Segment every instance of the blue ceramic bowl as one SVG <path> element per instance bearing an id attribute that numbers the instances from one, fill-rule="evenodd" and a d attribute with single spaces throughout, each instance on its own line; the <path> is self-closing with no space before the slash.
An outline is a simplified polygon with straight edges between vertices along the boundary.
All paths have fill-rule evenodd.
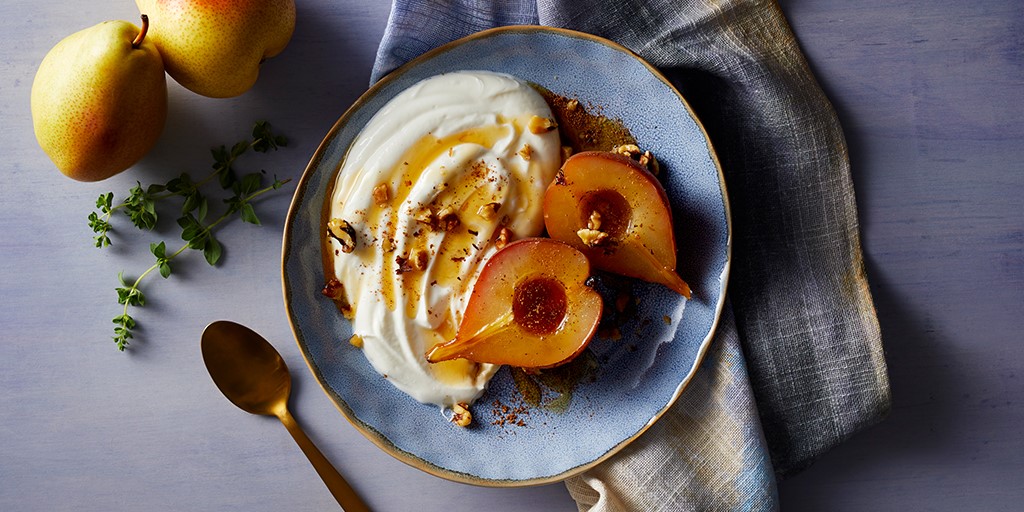
<path id="1" fill-rule="evenodd" d="M 371 88 L 333 125 L 299 182 L 286 222 L 283 246 L 283 284 L 286 309 L 299 346 L 313 374 L 346 418 L 374 443 L 403 462 L 446 479 L 486 486 L 527 486 L 565 479 L 606 459 L 644 432 L 674 403 L 689 382 L 709 344 L 723 304 L 729 266 L 731 234 L 726 192 L 718 163 L 704 131 L 679 92 L 659 72 L 622 46 L 587 34 L 542 27 L 508 27 L 482 32 L 433 50 L 393 72 Z M 501 369 L 474 408 L 474 427 L 464 430 L 444 420 L 438 407 L 416 402 L 376 374 L 359 350 L 349 345 L 351 326 L 320 293 L 325 280 L 321 257 L 322 215 L 325 196 L 353 139 L 378 109 L 400 92 L 424 78 L 457 70 L 486 70 L 507 73 L 600 108 L 605 116 L 621 119 L 643 148 L 651 148 L 661 164 L 662 180 L 673 206 L 680 274 L 695 291 L 689 302 L 660 285 L 637 283 L 638 314 L 621 328 L 621 340 L 594 339 L 583 359 L 584 377 L 570 387 L 517 387 L 512 370 Z"/>

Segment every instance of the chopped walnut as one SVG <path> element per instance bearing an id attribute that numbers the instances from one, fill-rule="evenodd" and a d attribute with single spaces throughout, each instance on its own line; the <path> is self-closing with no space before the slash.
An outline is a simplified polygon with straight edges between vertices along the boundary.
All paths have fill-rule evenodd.
<path id="1" fill-rule="evenodd" d="M 494 219 L 502 204 L 498 202 L 492 202 L 483 205 L 479 207 L 477 212 L 483 219 L 490 220 Z"/>
<path id="2" fill-rule="evenodd" d="M 437 213 L 437 224 L 440 229 L 447 232 L 451 231 L 460 225 L 460 221 L 456 212 L 452 207 L 445 207 Z"/>
<path id="3" fill-rule="evenodd" d="M 392 252 L 396 249 L 396 245 L 393 239 L 387 238 L 382 241 L 382 249 L 384 253 L 388 253 Z"/>
<path id="4" fill-rule="evenodd" d="M 601 224 L 601 216 L 599 212 L 595 210 L 596 211 L 592 211 L 588 219 L 587 228 L 591 230 L 600 230 Z"/>
<path id="5" fill-rule="evenodd" d="M 408 257 L 400 254 L 395 256 L 396 270 L 396 274 L 402 274 L 407 273 L 412 271 L 413 269 L 412 263 Z"/>
<path id="6" fill-rule="evenodd" d="M 505 247 L 509 242 L 513 236 L 512 232 L 508 228 L 502 227 L 499 231 L 498 235 L 495 241 L 495 245 L 497 249 L 501 249 Z"/>
<path id="7" fill-rule="evenodd" d="M 426 250 L 420 249 L 415 251 L 411 259 L 413 269 L 421 271 L 427 268 L 429 261 L 429 256 Z"/>
<path id="8" fill-rule="evenodd" d="M 354 347 L 358 348 L 362 348 L 364 344 L 364 341 L 361 335 L 354 334 L 349 338 L 349 343 Z"/>
<path id="9" fill-rule="evenodd" d="M 321 291 L 322 295 L 333 300 L 337 300 L 345 296 L 345 292 L 343 284 L 337 278 L 331 278 L 325 285 Z"/>
<path id="10" fill-rule="evenodd" d="M 343 284 L 336 278 L 330 278 L 321 291 L 322 295 L 334 301 L 340 310 L 347 318 L 353 313 L 353 309 L 348 301 Z"/>
<path id="11" fill-rule="evenodd" d="M 642 165 L 646 167 L 653 175 L 658 175 L 660 171 L 660 165 L 654 156 L 650 151 L 645 151 L 638 161 Z"/>
<path id="12" fill-rule="evenodd" d="M 626 156 L 633 159 L 637 159 L 642 152 L 638 146 L 634 144 L 626 144 L 622 145 L 617 145 L 612 148 L 612 152 Z"/>
<path id="13" fill-rule="evenodd" d="M 429 208 L 425 208 L 417 214 L 414 218 L 417 222 L 433 227 L 435 225 L 435 221 L 434 212 Z"/>
<path id="14" fill-rule="evenodd" d="M 522 148 L 517 152 L 524 160 L 529 161 L 532 156 L 532 150 L 529 144 L 524 144 Z"/>
<path id="15" fill-rule="evenodd" d="M 377 206 L 383 208 L 387 206 L 390 198 L 390 191 L 386 183 L 381 183 L 372 190 L 372 198 Z"/>
<path id="16" fill-rule="evenodd" d="M 659 173 L 660 169 L 658 162 L 650 151 L 644 151 L 634 144 L 626 144 L 613 147 L 612 152 L 626 156 L 636 161 L 642 166 L 646 168 L 652 173 L 656 175 Z"/>
<path id="17" fill-rule="evenodd" d="M 567 111 L 574 111 L 579 107 L 579 103 L 578 99 L 572 99 L 567 102 L 566 107 L 565 107 Z"/>
<path id="18" fill-rule="evenodd" d="M 577 234 L 583 243 L 589 247 L 596 247 L 608 243 L 610 238 L 608 234 L 602 231 L 584 228 L 577 231 Z"/>
<path id="19" fill-rule="evenodd" d="M 340 243 L 342 252 L 347 253 L 351 253 L 355 249 L 356 243 L 356 234 L 354 228 L 345 220 L 337 218 L 332 218 L 328 223 L 328 234 Z"/>
<path id="20" fill-rule="evenodd" d="M 546 118 L 534 115 L 531 118 L 528 124 L 529 131 L 534 134 L 540 134 L 549 132 L 557 128 L 557 124 L 552 118 Z"/>
<path id="21" fill-rule="evenodd" d="M 460 427 L 468 427 L 472 421 L 472 415 L 468 408 L 468 404 L 460 402 L 452 406 L 452 410 L 453 414 L 451 420 L 455 424 Z"/>

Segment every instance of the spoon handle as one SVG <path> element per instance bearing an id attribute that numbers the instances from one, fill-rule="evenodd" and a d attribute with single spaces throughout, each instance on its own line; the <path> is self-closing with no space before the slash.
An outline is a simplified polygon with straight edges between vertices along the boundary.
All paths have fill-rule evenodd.
<path id="1" fill-rule="evenodd" d="M 277 416 L 290 433 L 295 441 L 305 454 L 332 494 L 345 512 L 370 512 L 370 510 L 353 489 L 324 455 L 320 451 L 308 437 L 287 409 Z"/>

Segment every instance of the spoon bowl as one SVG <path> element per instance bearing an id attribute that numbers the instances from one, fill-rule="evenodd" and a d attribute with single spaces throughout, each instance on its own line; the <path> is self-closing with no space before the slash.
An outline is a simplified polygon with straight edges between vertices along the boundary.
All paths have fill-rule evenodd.
<path id="1" fill-rule="evenodd" d="M 215 384 L 228 399 L 239 408 L 252 414 L 276 416 L 285 426 L 343 509 L 349 512 L 361 512 L 370 510 L 350 486 L 307 436 L 289 412 L 287 404 L 291 389 L 290 373 L 282 357 L 267 340 L 247 327 L 230 321 L 216 321 L 207 326 L 202 335 L 201 348 L 205 364 Z"/>
<path id="2" fill-rule="evenodd" d="M 209 325 L 203 333 L 201 344 L 203 358 L 209 372 L 220 391 L 236 406 L 252 414 L 278 416 L 282 408 L 286 408 L 291 389 L 290 373 L 282 357 L 264 338 L 247 327 L 228 321 L 218 321 Z"/>

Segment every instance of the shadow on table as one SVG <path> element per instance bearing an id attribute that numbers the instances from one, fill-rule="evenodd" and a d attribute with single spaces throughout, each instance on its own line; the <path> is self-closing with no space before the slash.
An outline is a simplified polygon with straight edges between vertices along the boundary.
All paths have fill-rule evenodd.
<path id="1" fill-rule="evenodd" d="M 369 86 L 369 77 L 375 55 L 365 47 L 367 40 L 376 41 L 380 36 L 356 13 L 350 16 L 331 12 L 310 12 L 298 9 L 295 35 L 283 54 L 264 64 L 276 66 L 272 72 L 261 73 L 260 80 L 252 92 L 258 101 L 271 105 L 285 105 L 287 114 L 317 135 L 316 140 L 297 141 L 314 150 L 335 122 Z M 294 177 L 298 177 L 303 169 L 297 169 Z"/>
<path id="2" fill-rule="evenodd" d="M 369 14 L 328 12 L 299 8 L 293 37 L 283 52 L 263 63 L 256 84 L 242 95 L 232 98 L 205 98 L 184 89 L 168 77 L 169 100 L 168 117 L 164 132 L 156 147 L 136 166 L 135 178 L 143 183 L 164 182 L 186 170 L 197 180 L 208 172 L 212 163 L 209 148 L 223 144 L 228 146 L 248 135 L 254 121 L 269 120 L 278 133 L 289 136 L 287 155 L 274 154 L 240 162 L 241 168 L 250 164 L 257 168 L 279 160 L 285 161 L 288 166 L 266 167 L 278 171 L 278 177 L 298 179 L 320 141 L 334 123 L 367 87 L 375 53 L 359 46 L 379 37 Z M 224 131 L 230 126 L 238 126 L 238 133 Z"/>
<path id="3" fill-rule="evenodd" d="M 893 408 L 888 418 L 824 455 L 816 464 L 827 467 L 828 478 L 820 477 L 813 466 L 779 484 L 781 500 L 785 510 L 837 510 L 837 502 L 825 501 L 830 494 L 826 489 L 837 482 L 871 481 L 878 478 L 879 469 L 907 458 L 920 458 L 922 453 L 937 452 L 961 431 L 966 420 L 957 414 L 949 395 L 957 392 L 959 384 L 951 379 L 953 356 L 947 350 L 952 342 L 940 338 L 929 326 L 930 322 L 905 306 L 902 298 L 875 266 L 868 262 L 868 273 L 881 328 L 893 398 Z"/>

